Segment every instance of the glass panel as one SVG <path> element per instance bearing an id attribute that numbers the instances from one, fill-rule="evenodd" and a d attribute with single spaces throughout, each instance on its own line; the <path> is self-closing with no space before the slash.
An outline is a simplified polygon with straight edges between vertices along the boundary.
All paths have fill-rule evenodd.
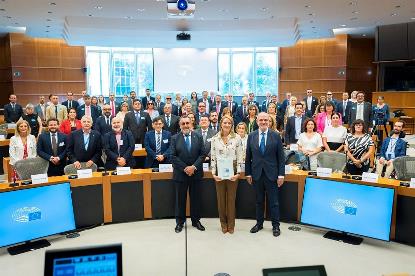
<path id="1" fill-rule="evenodd" d="M 100 53 L 90 52 L 88 52 L 87 57 L 87 61 L 88 83 L 88 88 L 87 90 L 89 94 L 94 95 L 98 95 L 101 93 L 100 72 Z"/>
<path id="2" fill-rule="evenodd" d="M 114 53 L 112 62 L 113 66 L 112 72 L 113 76 L 113 89 L 117 96 L 122 96 L 137 88 L 136 86 L 137 82 L 136 83 L 135 60 L 135 54 L 118 53 Z"/>
<path id="3" fill-rule="evenodd" d="M 101 60 L 100 58 L 101 64 L 100 63 L 101 71 L 101 94 L 99 95 L 109 96 L 110 86 L 110 74 L 109 70 L 110 64 L 110 54 L 108 53 L 101 53 Z"/>
<path id="4" fill-rule="evenodd" d="M 277 94 L 277 55 L 274 51 L 273 53 L 257 53 L 256 56 L 256 95 L 265 95 L 266 92 L 269 91 L 273 94 Z"/>
<path id="5" fill-rule="evenodd" d="M 218 76 L 219 84 L 219 90 L 222 94 L 228 93 L 231 91 L 230 84 L 231 86 L 230 71 L 230 54 L 219 54 L 218 59 L 218 70 L 219 78 Z"/>
<path id="6" fill-rule="evenodd" d="M 231 93 L 235 95 L 242 95 L 248 91 L 252 91 L 253 87 L 253 53 L 233 53 L 232 68 L 232 89 Z"/>
<path id="7" fill-rule="evenodd" d="M 138 92 L 140 96 L 144 96 L 145 94 L 145 89 L 149 88 L 153 91 L 153 58 L 152 53 L 148 54 L 138 54 L 137 59 L 138 64 L 137 68 L 138 72 Z"/>

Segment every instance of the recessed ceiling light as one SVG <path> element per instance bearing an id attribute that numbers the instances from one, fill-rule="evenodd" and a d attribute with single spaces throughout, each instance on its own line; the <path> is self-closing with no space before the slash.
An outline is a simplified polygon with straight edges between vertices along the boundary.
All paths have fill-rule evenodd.
<path id="1" fill-rule="evenodd" d="M 391 16 L 397 16 L 397 13 L 392 13 Z"/>
<path id="2" fill-rule="evenodd" d="M 130 16 L 125 16 L 125 19 L 132 19 L 132 17 Z"/>
<path id="3" fill-rule="evenodd" d="M 315 14 L 314 13 L 310 13 L 307 15 L 311 16 L 315 16 Z"/>
<path id="4" fill-rule="evenodd" d="M 102 6 L 96 6 L 93 8 L 100 10 L 104 9 L 103 8 Z"/>
<path id="5" fill-rule="evenodd" d="M 351 20 L 354 21 L 352 20 L 357 20 L 359 18 L 356 17 L 351 18 L 349 19 Z"/>
<path id="6" fill-rule="evenodd" d="M 54 6 L 56 6 L 56 3 L 54 2 L 50 2 L 49 5 Z"/>
<path id="7" fill-rule="evenodd" d="M 145 11 L 144 7 L 143 9 L 137 9 L 138 12 L 144 12 Z"/>
<path id="8" fill-rule="evenodd" d="M 0 11 L 6 11 L 6 10 L 2 8 L 1 10 L 0 8 Z"/>
<path id="9" fill-rule="evenodd" d="M 311 6 L 309 5 L 305 5 L 305 8 L 311 8 Z"/>
<path id="10" fill-rule="evenodd" d="M 89 17 L 93 17 L 93 14 L 88 14 Z"/>
<path id="11" fill-rule="evenodd" d="M 227 9 L 220 9 L 219 12 L 223 12 L 224 13 L 230 11 Z"/>
<path id="12" fill-rule="evenodd" d="M 261 11 L 265 12 L 269 10 L 270 9 L 266 7 L 262 7 L 264 8 L 261 8 Z"/>
<path id="13" fill-rule="evenodd" d="M 353 11 L 352 14 L 358 14 L 360 12 L 356 11 Z"/>
<path id="14" fill-rule="evenodd" d="M 48 11 L 48 14 L 52 14 L 52 11 Z"/>
<path id="15" fill-rule="evenodd" d="M 411 20 L 415 20 L 415 17 L 412 17 Z"/>
<path id="16" fill-rule="evenodd" d="M 235 17 L 232 19 L 236 20 L 239 20 L 239 17 Z"/>
<path id="17" fill-rule="evenodd" d="M 397 8 L 397 9 L 401 7 L 400 5 L 396 5 L 395 8 Z"/>
<path id="18" fill-rule="evenodd" d="M 49 19 L 46 19 L 46 21 L 51 22 L 53 20 Z"/>
<path id="19" fill-rule="evenodd" d="M 357 1 L 352 1 L 348 3 L 350 4 L 348 5 L 355 6 L 357 5 Z"/>
<path id="20" fill-rule="evenodd" d="M 343 24 L 339 25 L 342 27 L 346 27 L 348 25 Z"/>
<path id="21" fill-rule="evenodd" d="M 156 2 L 165 2 L 165 0 L 156 0 Z"/>
<path id="22" fill-rule="evenodd" d="M 366 34 L 362 34 L 363 37 L 366 37 Z"/>

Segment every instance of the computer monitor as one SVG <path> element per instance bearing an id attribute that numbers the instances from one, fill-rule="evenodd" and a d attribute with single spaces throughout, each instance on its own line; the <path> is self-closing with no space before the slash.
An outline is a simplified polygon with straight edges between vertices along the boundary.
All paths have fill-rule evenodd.
<path id="1" fill-rule="evenodd" d="M 394 189 L 361 184 L 357 184 L 339 181 L 318 179 L 319 178 L 306 178 L 301 215 L 301 223 L 352 234 L 386 241 L 390 241 L 390 235 L 394 196 Z"/>
<path id="2" fill-rule="evenodd" d="M 44 276 L 64 276 L 83 275 L 106 276 L 122 276 L 122 244 L 116 244 L 114 245 L 109 245 L 84 248 L 66 249 L 47 251 L 45 255 L 45 263 Z"/>
<path id="3" fill-rule="evenodd" d="M 291 267 L 279 268 L 263 269 L 263 276 L 327 276 L 325 268 L 323 265 L 317 265 L 315 266 L 311 266 Z"/>
<path id="4" fill-rule="evenodd" d="M 62 183 L 53 185 L 37 187 L 0 193 L 0 247 L 4 247 L 13 245 L 24 242 L 29 246 L 29 241 L 73 230 L 76 229 L 70 187 L 70 183 Z M 16 252 L 17 254 L 27 251 L 22 248 L 23 252 Z M 11 252 L 9 247 L 9 251 L 12 255 L 15 252 Z M 42 247 L 47 246 L 44 242 Z"/>

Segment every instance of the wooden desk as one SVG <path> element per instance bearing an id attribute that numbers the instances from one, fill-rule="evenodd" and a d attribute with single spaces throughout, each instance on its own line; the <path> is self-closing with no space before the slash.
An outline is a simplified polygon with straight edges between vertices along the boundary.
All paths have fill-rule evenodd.
<path id="1" fill-rule="evenodd" d="M 10 139 L 3 139 L 5 140 L 0 140 L 0 147 L 8 147 L 10 143 Z"/>
<path id="2" fill-rule="evenodd" d="M 139 150 L 134 150 L 133 155 L 135 157 L 140 157 L 147 156 L 146 150 L 144 148 Z"/>

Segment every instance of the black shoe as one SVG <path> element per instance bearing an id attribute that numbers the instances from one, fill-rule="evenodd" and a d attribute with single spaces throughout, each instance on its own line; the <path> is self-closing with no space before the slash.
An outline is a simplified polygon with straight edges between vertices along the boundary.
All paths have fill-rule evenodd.
<path id="1" fill-rule="evenodd" d="M 183 224 L 179 223 L 178 223 L 175 228 L 175 232 L 178 233 L 180 233 L 182 230 L 184 226 Z"/>
<path id="2" fill-rule="evenodd" d="M 273 231 L 273 236 L 278 237 L 279 236 L 281 232 L 279 227 L 277 226 L 278 227 L 273 227 L 272 233 Z"/>
<path id="3" fill-rule="evenodd" d="M 251 228 L 250 233 L 256 233 L 264 228 L 262 227 L 264 226 L 257 224 L 255 226 Z"/>
<path id="4" fill-rule="evenodd" d="M 196 222 L 193 223 L 192 221 L 192 226 L 196 228 L 200 231 L 205 231 L 205 227 L 200 223 L 200 221 Z"/>

